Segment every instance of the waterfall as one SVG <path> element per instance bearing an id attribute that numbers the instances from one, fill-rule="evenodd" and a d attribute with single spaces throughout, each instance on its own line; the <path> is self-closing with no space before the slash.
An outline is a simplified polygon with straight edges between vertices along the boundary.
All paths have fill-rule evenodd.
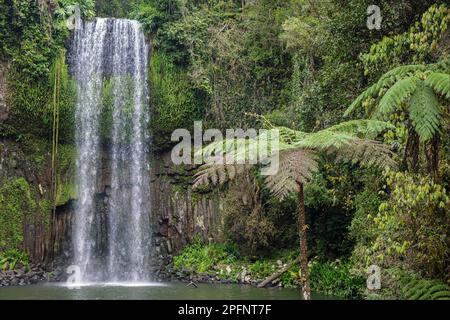
<path id="1" fill-rule="evenodd" d="M 148 128 L 149 117 L 147 83 L 147 64 L 148 50 L 142 30 L 138 22 L 129 20 L 99 18 L 94 21 L 81 23 L 75 31 L 73 51 L 74 71 L 77 81 L 76 125 L 77 169 L 78 202 L 76 206 L 73 230 L 74 264 L 80 267 L 82 282 L 115 281 L 143 281 L 148 279 L 148 265 L 150 246 L 150 204 L 149 200 L 150 192 L 148 150 L 149 141 Z M 111 190 L 107 204 L 106 220 L 101 218 L 97 203 L 99 174 L 102 163 L 102 143 L 111 146 L 107 148 L 111 177 Z M 107 82 L 112 86 L 112 110 L 104 110 L 102 94 Z M 103 138 L 100 127 L 108 111 L 110 116 L 107 136 Z"/>

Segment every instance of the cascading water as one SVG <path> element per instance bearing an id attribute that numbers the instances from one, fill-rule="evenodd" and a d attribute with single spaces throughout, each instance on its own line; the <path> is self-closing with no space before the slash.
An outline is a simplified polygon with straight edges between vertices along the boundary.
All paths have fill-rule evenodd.
<path id="1" fill-rule="evenodd" d="M 78 199 L 73 229 L 74 263 L 81 268 L 81 282 L 115 281 L 145 281 L 148 277 L 148 266 L 150 246 L 150 232 L 149 228 L 150 204 L 149 200 L 150 190 L 148 159 L 148 117 L 147 66 L 148 48 L 142 31 L 138 22 L 129 20 L 99 18 L 91 22 L 80 23 L 75 32 L 73 56 L 77 81 L 76 130 Z M 110 131 L 107 138 L 111 171 L 111 190 L 105 222 L 101 220 L 96 203 L 97 185 L 102 157 L 100 157 L 102 140 L 100 126 L 105 112 L 102 100 L 102 91 L 107 81 L 112 87 L 112 100 L 110 113 Z"/>

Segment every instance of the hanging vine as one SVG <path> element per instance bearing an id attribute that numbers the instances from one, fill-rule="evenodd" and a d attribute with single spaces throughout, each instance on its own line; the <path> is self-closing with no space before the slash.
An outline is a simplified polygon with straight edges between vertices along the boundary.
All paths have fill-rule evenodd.
<path id="1" fill-rule="evenodd" d="M 53 114 L 52 137 L 51 171 L 51 197 L 52 209 L 51 230 L 51 234 L 49 244 L 49 253 L 48 257 L 51 257 L 53 252 L 54 246 L 55 234 L 53 226 L 55 222 L 58 196 L 58 179 L 57 175 L 58 161 L 58 150 L 59 138 L 60 116 L 61 94 L 61 88 L 67 84 L 67 75 L 65 67 L 65 50 L 63 49 L 59 51 L 59 52 L 55 60 L 53 74 L 52 72 L 53 82 L 53 100 L 52 104 Z"/>

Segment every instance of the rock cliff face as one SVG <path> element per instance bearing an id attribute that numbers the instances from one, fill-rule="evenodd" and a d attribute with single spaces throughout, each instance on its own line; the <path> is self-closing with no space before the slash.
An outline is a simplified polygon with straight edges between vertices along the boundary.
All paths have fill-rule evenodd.
<path id="1" fill-rule="evenodd" d="M 155 246 L 155 250 L 163 255 L 172 254 L 177 252 L 196 237 L 201 239 L 205 242 L 215 241 L 216 242 L 223 240 L 223 221 L 221 213 L 222 204 L 218 193 L 214 193 L 205 195 L 200 195 L 192 191 L 190 186 L 193 175 L 193 168 L 184 166 L 183 167 L 171 165 L 169 153 L 164 155 L 155 157 L 152 169 L 152 213 L 153 239 Z"/>
<path id="2" fill-rule="evenodd" d="M 10 237 L 19 237 L 22 249 L 26 251 L 34 262 L 51 261 L 56 255 L 62 260 L 68 260 L 71 256 L 71 231 L 73 218 L 75 213 L 76 195 L 73 190 L 74 178 L 73 160 L 74 152 L 67 152 L 61 160 L 65 165 L 59 169 L 58 182 L 58 204 L 54 217 L 51 211 L 51 159 L 50 146 L 40 142 L 18 142 L 4 139 L 0 144 L 0 210 L 3 216 L 7 210 L 9 215 L 19 215 L 21 219 L 19 234 L 13 235 L 0 233 L 1 246 L 7 246 Z M 205 242 L 222 240 L 222 229 L 223 225 L 219 193 L 201 195 L 192 191 L 190 186 L 194 168 L 171 165 L 170 155 L 155 155 L 151 167 L 151 207 L 148 211 L 151 216 L 152 230 L 152 250 L 159 262 L 178 252 L 195 238 L 200 238 Z M 99 219 L 105 221 L 110 193 L 110 171 L 107 160 L 101 170 L 101 174 L 97 184 L 97 202 Z M 26 185 L 25 194 L 15 195 L 4 188 L 17 180 Z M 17 206 L 12 206 L 12 202 L 18 202 Z M 105 229 L 102 235 L 106 234 L 106 222 Z M 105 243 L 100 239 L 99 243 Z"/>

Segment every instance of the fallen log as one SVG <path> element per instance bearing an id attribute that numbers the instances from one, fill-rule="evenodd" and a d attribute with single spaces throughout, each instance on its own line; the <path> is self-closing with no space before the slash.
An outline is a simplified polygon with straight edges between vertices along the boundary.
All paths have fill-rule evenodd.
<path id="1" fill-rule="evenodd" d="M 259 288 L 263 288 L 265 287 L 272 282 L 280 277 L 286 272 L 290 270 L 295 264 L 299 264 L 300 262 L 300 256 L 299 256 L 292 262 L 288 264 L 281 269 L 270 276 L 268 277 L 257 286 Z"/>

